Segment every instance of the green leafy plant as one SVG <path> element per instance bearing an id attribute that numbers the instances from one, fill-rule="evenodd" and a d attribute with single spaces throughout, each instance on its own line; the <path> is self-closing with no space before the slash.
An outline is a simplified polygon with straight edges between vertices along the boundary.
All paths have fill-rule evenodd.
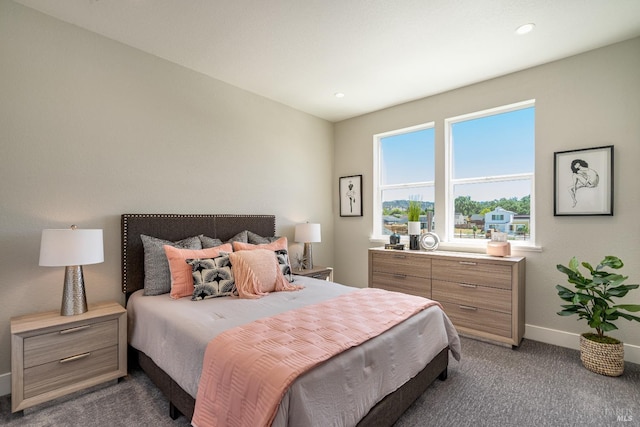
<path id="1" fill-rule="evenodd" d="M 408 221 L 419 221 L 419 219 L 421 212 L 421 204 L 419 200 L 415 199 L 410 199 L 409 201 L 409 205 L 407 211 Z"/>
<path id="2" fill-rule="evenodd" d="M 564 309 L 556 314 L 563 316 L 578 315 L 579 319 L 585 319 L 590 327 L 596 330 L 596 340 L 586 335 L 585 338 L 604 342 L 606 332 L 618 329 L 613 322 L 621 318 L 640 322 L 640 317 L 625 312 L 640 312 L 640 305 L 630 304 L 614 304 L 612 298 L 622 298 L 631 290 L 640 287 L 636 284 L 627 285 L 623 284 L 629 277 L 606 271 L 606 267 L 617 270 L 623 267 L 623 262 L 615 256 L 607 256 L 594 268 L 588 263 L 583 261 L 581 265 L 589 271 L 591 278 L 584 276 L 579 269 L 579 263 L 576 257 L 571 258 L 568 267 L 558 263 L 557 269 L 567 275 L 567 281 L 575 286 L 575 291 L 560 285 L 556 285 L 559 297 L 570 304 L 560 305 Z"/>

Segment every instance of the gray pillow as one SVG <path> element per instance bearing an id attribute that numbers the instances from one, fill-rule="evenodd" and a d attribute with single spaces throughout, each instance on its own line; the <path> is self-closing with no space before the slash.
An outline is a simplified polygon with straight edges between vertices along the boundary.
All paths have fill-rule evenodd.
<path id="1" fill-rule="evenodd" d="M 201 241 L 202 247 L 202 249 L 204 249 L 216 247 L 222 245 L 223 243 L 220 239 L 208 237 L 208 236 L 201 235 L 199 237 Z"/>
<path id="2" fill-rule="evenodd" d="M 264 237 L 250 231 L 247 231 L 248 243 L 255 244 L 266 244 L 271 243 L 279 239 L 280 237 L 281 236 L 269 237 Z"/>
<path id="3" fill-rule="evenodd" d="M 226 243 L 236 242 L 247 243 L 248 243 L 248 232 L 249 231 L 245 230 L 241 232 L 240 232 L 234 236 L 229 239 Z"/>
<path id="4" fill-rule="evenodd" d="M 158 295 L 171 292 L 171 276 L 168 261 L 163 246 L 168 245 L 178 248 L 185 249 L 202 249 L 201 241 L 199 236 L 190 237 L 176 242 L 169 241 L 141 234 L 141 238 L 144 246 L 144 269 L 145 273 L 144 282 L 144 295 Z"/>

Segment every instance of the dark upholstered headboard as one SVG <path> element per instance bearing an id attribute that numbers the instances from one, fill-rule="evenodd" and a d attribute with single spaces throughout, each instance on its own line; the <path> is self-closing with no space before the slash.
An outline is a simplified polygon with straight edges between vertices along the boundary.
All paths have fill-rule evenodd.
<path id="1" fill-rule="evenodd" d="M 248 230 L 265 237 L 275 236 L 275 215 L 221 215 L 173 214 L 123 214 L 121 220 L 122 244 L 122 292 L 128 295 L 137 290 L 143 288 L 144 280 L 144 249 L 140 235 L 143 234 L 167 240 L 174 241 L 202 234 L 206 236 L 226 241 L 243 230 Z"/>

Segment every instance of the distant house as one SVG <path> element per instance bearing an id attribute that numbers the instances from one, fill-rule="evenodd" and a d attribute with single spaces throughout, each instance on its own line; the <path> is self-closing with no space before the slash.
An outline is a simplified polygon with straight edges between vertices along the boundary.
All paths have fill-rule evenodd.
<path id="1" fill-rule="evenodd" d="M 469 222 L 479 227 L 484 227 L 485 217 L 484 215 L 480 214 L 472 214 L 470 217 Z"/>
<path id="2" fill-rule="evenodd" d="M 485 214 L 485 222 L 484 231 L 495 230 L 507 233 L 511 231 L 511 224 L 513 223 L 515 212 L 508 211 L 498 206 L 496 209 L 492 211 Z"/>
<path id="3" fill-rule="evenodd" d="M 511 232 L 518 234 L 527 234 L 530 227 L 530 215 L 526 214 L 519 214 L 521 215 L 515 214 L 511 226 Z"/>
<path id="4" fill-rule="evenodd" d="M 466 216 L 461 213 L 455 213 L 454 220 L 455 225 L 463 225 L 467 223 L 467 219 Z"/>

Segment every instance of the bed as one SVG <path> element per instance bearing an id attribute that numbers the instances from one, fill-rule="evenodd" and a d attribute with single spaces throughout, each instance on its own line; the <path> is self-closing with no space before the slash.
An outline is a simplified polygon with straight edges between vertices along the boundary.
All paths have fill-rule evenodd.
<path id="1" fill-rule="evenodd" d="M 275 235 L 275 217 L 271 215 L 197 215 L 123 214 L 122 218 L 122 291 L 126 295 L 130 335 L 130 362 L 140 366 L 169 400 L 171 418 L 175 419 L 181 414 L 190 419 L 194 412 L 197 381 L 202 364 L 203 344 L 208 338 L 199 333 L 187 333 L 199 326 L 186 326 L 175 318 L 205 319 L 213 311 L 231 327 L 238 321 L 230 318 L 233 312 L 252 311 L 254 318 L 280 312 L 281 308 L 273 308 L 278 299 L 292 306 L 303 306 L 312 302 L 351 292 L 355 288 L 295 275 L 295 282 L 306 288 L 300 292 L 277 292 L 258 300 L 214 298 L 203 301 L 192 301 L 188 298 L 173 300 L 166 295 L 142 296 L 144 278 L 144 249 L 140 235 L 147 235 L 171 241 L 175 241 L 200 234 L 226 241 L 247 229 L 259 236 L 271 237 Z M 438 308 L 429 308 L 409 319 L 391 330 L 335 357 L 298 378 L 291 387 L 279 410 L 273 425 L 301 425 L 318 418 L 313 415 L 317 408 L 296 406 L 321 381 L 327 384 L 327 378 L 337 374 L 332 365 L 340 365 L 348 368 L 363 357 L 361 352 L 382 344 L 392 349 L 400 345 L 412 349 L 411 363 L 397 363 L 396 355 L 380 355 L 380 360 L 393 366 L 393 377 L 401 378 L 402 383 L 382 392 L 369 407 L 360 408 L 355 421 L 335 421 L 336 424 L 367 426 L 388 426 L 394 423 L 436 378 L 446 380 L 450 349 L 457 357 L 459 353 L 459 341 L 455 330 L 444 313 Z M 186 348 L 193 358 L 176 367 L 162 357 Z M 434 339 L 416 340 L 411 334 L 416 328 L 433 329 Z M 161 333 L 149 333 L 151 325 L 160 326 Z M 335 390 L 323 390 L 325 395 L 335 394 Z M 251 310 L 247 310 L 248 304 L 253 304 Z M 163 313 L 170 313 L 165 318 L 161 317 Z"/>

